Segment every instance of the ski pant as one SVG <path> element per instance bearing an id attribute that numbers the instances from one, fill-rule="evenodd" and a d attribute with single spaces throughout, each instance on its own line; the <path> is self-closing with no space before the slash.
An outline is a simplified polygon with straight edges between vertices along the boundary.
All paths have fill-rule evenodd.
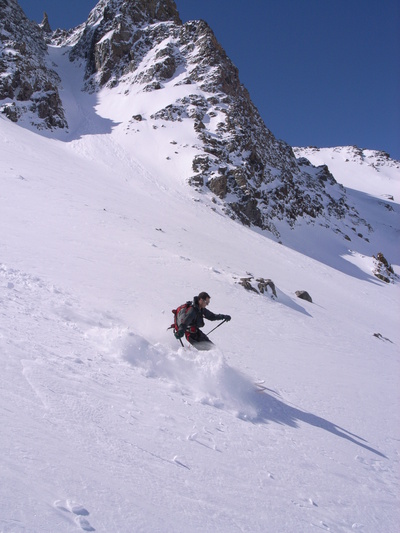
<path id="1" fill-rule="evenodd" d="M 187 335 L 187 339 L 190 344 L 197 349 L 203 351 L 207 351 L 212 349 L 214 345 L 207 336 L 202 331 L 198 330 L 194 333 L 190 333 Z"/>

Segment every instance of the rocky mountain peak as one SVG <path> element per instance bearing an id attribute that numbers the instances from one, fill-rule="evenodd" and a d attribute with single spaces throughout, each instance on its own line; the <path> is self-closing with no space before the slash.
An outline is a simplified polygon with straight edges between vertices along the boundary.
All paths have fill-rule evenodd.
<path id="1" fill-rule="evenodd" d="M 46 12 L 44 12 L 43 20 L 42 21 L 39 26 L 45 33 L 52 33 L 52 30 L 49 21 L 48 16 Z"/>
<path id="2" fill-rule="evenodd" d="M 66 126 L 66 122 L 58 90 L 59 78 L 55 71 L 47 66 L 47 47 L 42 30 L 36 23 L 29 21 L 16 0 L 0 0 L 0 112 L 5 114 L 11 120 L 15 122 L 24 117 L 39 128 L 62 128 Z"/>
<path id="3" fill-rule="evenodd" d="M 127 68 L 131 69 L 139 53 L 134 53 L 135 44 L 147 33 L 146 27 L 159 23 L 182 24 L 174 0 L 100 0 L 90 14 L 86 23 L 80 26 L 76 32 L 68 36 L 64 43 L 74 46 L 70 59 L 87 58 L 86 78 L 91 89 L 104 85 L 113 78 L 115 83 Z M 146 37 L 150 40 L 153 35 Z M 96 78 L 91 78 L 94 74 Z"/>
<path id="4" fill-rule="evenodd" d="M 207 23 L 203 21 L 192 21 L 182 24 L 177 14 L 174 2 L 126 2 L 114 0 L 100 1 L 92 12 L 87 23 L 68 39 L 67 44 L 72 45 L 71 60 L 86 61 L 86 87 L 93 92 L 104 86 L 112 88 L 122 83 L 129 85 L 129 91 L 160 92 L 166 87 L 182 85 L 193 86 L 193 91 L 183 98 L 178 98 L 148 117 L 154 124 L 171 121 L 191 120 L 199 138 L 199 152 L 193 160 L 193 175 L 189 177 L 189 183 L 199 190 L 211 191 L 224 212 L 246 224 L 253 224 L 278 234 L 270 214 L 285 218 L 287 205 L 281 199 L 288 195 L 293 196 L 293 203 L 300 202 L 301 194 L 297 188 L 295 176 L 303 175 L 291 149 L 286 143 L 276 139 L 266 127 L 244 86 L 240 82 L 238 70 L 229 58 Z M 322 208 L 313 206 L 308 209 L 307 202 L 302 202 L 302 207 L 291 211 L 291 221 L 306 213 L 315 216 Z M 276 173 L 280 174 L 285 184 L 275 196 L 272 187 L 262 187 L 267 183 L 276 181 Z M 166 20 L 154 22 L 151 16 L 155 7 L 163 8 L 162 14 Z M 148 8 L 144 15 L 142 8 L 144 4 Z"/>
<path id="5" fill-rule="evenodd" d="M 174 0 L 100 0 L 90 14 L 87 23 L 89 25 L 97 23 L 101 20 L 108 21 L 116 17 L 121 17 L 132 22 L 137 25 L 144 23 L 164 22 L 171 21 L 181 25 L 179 14 Z"/>
<path id="6" fill-rule="evenodd" d="M 65 49 L 72 61 L 76 61 L 85 68 L 84 89 L 93 92 L 106 87 L 112 91 L 122 84 L 123 90 L 115 91 L 115 99 L 131 93 L 154 93 L 154 102 L 163 102 L 158 109 L 141 118 L 152 125 L 155 137 L 158 128 L 184 121 L 192 127 L 197 139 L 191 174 L 185 178 L 199 193 L 211 199 L 212 208 L 245 224 L 269 230 L 279 239 L 279 224 L 314 223 L 338 229 L 347 216 L 351 216 L 351 224 L 358 225 L 357 212 L 347 201 L 345 189 L 337 183 L 327 167 L 314 167 L 306 158 L 297 159 L 290 145 L 275 138 L 265 125 L 247 90 L 240 82 L 238 70 L 229 58 L 207 23 L 203 21 L 192 21 L 182 24 L 174 0 L 100 0 L 90 14 L 86 23 L 66 32 L 57 31 L 52 34 L 46 16 L 40 26 L 28 20 L 15 0 L 0 0 L 0 104 L 0 110 L 15 122 L 25 113 L 39 127 L 64 127 L 66 122 L 58 90 L 59 77 L 47 64 L 46 41 Z"/>

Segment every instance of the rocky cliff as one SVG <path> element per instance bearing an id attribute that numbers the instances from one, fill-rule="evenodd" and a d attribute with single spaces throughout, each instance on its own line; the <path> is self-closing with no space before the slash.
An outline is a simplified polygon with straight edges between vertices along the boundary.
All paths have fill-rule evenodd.
<path id="1" fill-rule="evenodd" d="M 47 63 L 47 47 L 44 36 L 47 28 L 43 29 L 35 23 L 28 20 L 16 0 L 0 0 L 0 112 L 4 113 L 9 119 L 15 122 L 22 120 L 34 125 L 39 128 L 63 128 L 67 125 L 58 88 L 60 80 L 57 74 Z"/>

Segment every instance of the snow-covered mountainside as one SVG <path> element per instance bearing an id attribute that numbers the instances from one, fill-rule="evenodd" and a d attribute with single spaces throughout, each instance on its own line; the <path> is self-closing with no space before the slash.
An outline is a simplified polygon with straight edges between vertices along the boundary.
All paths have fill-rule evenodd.
<path id="1" fill-rule="evenodd" d="M 125 127 L 130 142 L 135 142 L 138 133 L 154 146 L 161 146 L 151 155 L 164 163 L 170 143 L 176 143 L 189 127 L 193 129 L 192 142 L 183 144 L 191 149 L 191 160 L 177 167 L 177 174 L 207 198 L 211 208 L 243 223 L 269 230 L 279 241 L 285 227 L 306 223 L 330 228 L 346 237 L 354 226 L 360 234 L 369 233 L 369 223 L 360 216 L 345 191 L 328 169 L 322 168 L 317 170 L 306 162 L 296 160 L 292 150 L 285 142 L 277 140 L 264 124 L 247 91 L 240 82 L 238 72 L 218 42 L 211 29 L 204 21 L 193 21 L 182 24 L 174 1 L 124 0 L 101 0 L 90 14 L 86 23 L 69 31 L 56 30 L 50 39 L 48 21 L 32 33 L 35 44 L 22 62 L 18 49 L 29 24 L 15 0 L 3 0 L 0 6 L 3 23 L 4 89 L 0 95 L 2 110 L 13 120 L 36 122 L 51 129 L 67 126 L 56 81 L 50 87 L 45 79 L 30 80 L 37 66 L 54 77 L 51 55 L 44 61 L 46 41 L 62 48 L 74 63 L 83 67 L 85 72 L 82 88 L 101 95 L 108 91 L 111 100 L 118 100 L 124 115 L 113 113 L 109 116 Z M 64 90 L 61 96 L 64 108 L 70 95 Z M 53 104 L 47 107 L 36 103 L 39 97 Z M 166 144 L 162 129 L 167 129 L 171 134 Z M 15 56 L 19 61 L 16 75 Z M 10 17 L 11 12 L 19 16 Z"/>
<path id="2" fill-rule="evenodd" d="M 387 246 L 385 253 L 392 257 L 392 261 L 398 262 L 399 213 L 397 208 L 400 195 L 400 191 L 398 178 L 400 171 L 400 161 L 393 160 L 386 152 L 362 149 L 352 146 L 328 148 L 294 148 L 294 152 L 300 161 L 309 161 L 317 168 L 309 167 L 314 174 L 319 169 L 326 169 L 344 185 L 349 204 L 357 206 L 357 215 L 352 217 L 354 222 L 347 227 L 348 232 L 343 236 L 348 242 L 348 247 L 366 255 L 375 255 L 383 246 Z M 357 223 L 360 219 L 364 220 L 364 231 Z"/>
<path id="3" fill-rule="evenodd" d="M 16 121 L 0 113 L 0 292 L 1 434 L 0 533 L 72 533 L 82 531 L 133 533 L 230 533 L 234 531 L 305 533 L 313 531 L 379 533 L 396 532 L 400 519 L 399 492 L 400 260 L 399 229 L 400 165 L 385 154 L 351 147 L 291 149 L 266 130 L 243 87 L 230 81 L 235 72 L 205 22 L 181 23 L 173 1 L 100 1 L 85 24 L 68 32 L 38 30 L 50 44 L 33 52 L 53 71 L 65 121 L 64 129 L 36 120 L 31 98 L 19 106 L 15 93 L 0 102 L 22 110 Z M 173 320 L 172 310 L 204 289 L 211 294 L 210 310 L 233 317 L 210 335 L 217 346 L 206 354 L 181 345 L 167 329 Z M 0 0 L 2 36 L 2 84 L 10 77 L 12 55 L 22 65 L 12 34 L 15 0 Z M 242 215 L 251 198 L 259 210 L 261 223 Z M 243 168 L 247 201 L 230 178 Z M 226 191 L 213 188 L 218 182 L 217 171 L 226 176 Z M 213 164 L 225 162 L 225 174 Z M 208 156 L 210 167 L 199 164 Z M 228 77 L 224 86 L 222 64 Z M 206 333 L 217 324 L 209 322 Z"/>

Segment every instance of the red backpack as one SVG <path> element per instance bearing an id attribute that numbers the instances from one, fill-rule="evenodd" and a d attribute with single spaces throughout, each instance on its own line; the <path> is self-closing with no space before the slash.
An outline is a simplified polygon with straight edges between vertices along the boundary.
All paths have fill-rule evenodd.
<path id="1" fill-rule="evenodd" d="M 172 328 L 176 331 L 178 331 L 179 327 L 184 321 L 189 310 L 192 306 L 192 302 L 190 301 L 185 302 L 187 303 L 180 305 L 177 309 L 171 310 L 174 315 L 174 322 L 169 329 L 173 329 Z"/>

